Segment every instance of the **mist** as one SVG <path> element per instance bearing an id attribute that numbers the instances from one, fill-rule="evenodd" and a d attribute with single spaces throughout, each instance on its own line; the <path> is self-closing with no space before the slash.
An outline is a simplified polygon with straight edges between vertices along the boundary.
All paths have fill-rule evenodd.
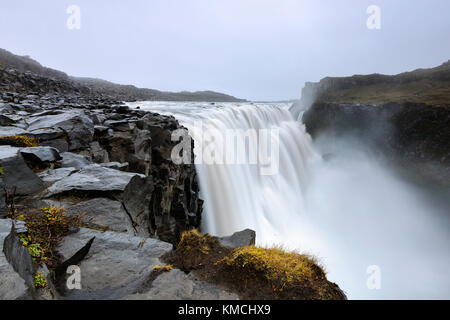
<path id="1" fill-rule="evenodd" d="M 0 28 L 5 31 L 0 39 L 0 47 L 21 55 L 29 55 L 44 65 L 76 76 L 100 78 L 118 83 L 169 91 L 183 91 L 212 90 L 233 95 L 240 98 L 259 101 L 296 99 L 306 81 L 317 81 L 328 76 L 344 76 L 375 73 L 394 74 L 419 68 L 434 67 L 449 59 L 450 43 L 448 39 L 450 2 L 445 0 L 424 1 L 420 0 L 347 0 L 338 1 L 322 0 L 189 0 L 136 0 L 128 2 L 115 0 L 39 1 L 16 0 L 0 2 Z M 366 25 L 368 5 L 378 4 L 381 9 L 381 30 L 369 30 Z M 70 30 L 66 27 L 69 16 L 66 9 L 71 5 L 79 6 L 81 13 L 81 26 L 79 30 Z"/>
<path id="2" fill-rule="evenodd" d="M 314 232 L 309 232 L 308 237 L 315 237 L 307 240 L 309 251 L 319 257 L 328 272 L 328 278 L 338 283 L 350 299 L 441 299 L 450 297 L 450 283 L 448 277 L 450 238 L 448 232 L 450 225 L 449 203 L 445 199 L 444 195 L 432 194 L 403 180 L 371 151 L 356 139 L 350 138 L 335 139 L 329 136 L 321 136 L 315 141 L 315 146 L 325 159 L 313 165 L 310 169 L 309 179 L 305 194 L 305 202 L 308 224 L 314 226 Z M 370 276 L 367 269 L 374 265 L 379 267 L 381 284 L 380 289 L 369 289 L 366 284 Z"/>

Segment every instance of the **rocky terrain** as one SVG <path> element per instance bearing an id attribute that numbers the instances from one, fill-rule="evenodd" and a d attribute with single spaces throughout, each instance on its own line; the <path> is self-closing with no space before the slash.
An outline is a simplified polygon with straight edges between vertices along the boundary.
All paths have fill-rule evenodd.
<path id="1" fill-rule="evenodd" d="M 392 76 L 375 74 L 363 76 L 359 75 L 341 78 L 324 78 L 318 83 L 307 83 L 302 93 L 302 99 L 292 107 L 292 111 L 296 117 L 304 110 L 303 119 L 309 133 L 316 137 L 325 134 L 337 137 L 355 137 L 375 150 L 379 151 L 386 158 L 403 174 L 409 178 L 422 184 L 443 187 L 450 190 L 450 61 L 436 68 L 428 69 L 421 69 Z"/>
<path id="2" fill-rule="evenodd" d="M 90 78 L 72 77 L 63 72 L 45 67 L 28 56 L 19 56 L 0 48 L 0 70 L 2 78 L 7 80 L 3 80 L 1 86 L 4 91 L 17 91 L 27 93 L 37 91 L 36 83 L 38 83 L 39 90 L 44 82 L 47 88 L 51 88 L 58 92 L 65 92 L 72 91 L 95 96 L 108 96 L 121 101 L 134 101 L 138 100 L 153 101 L 196 101 L 219 102 L 237 102 L 246 100 L 236 98 L 232 96 L 212 91 L 186 92 L 165 92 L 153 89 L 139 88 L 132 85 L 120 85 L 102 79 Z"/>
<path id="3" fill-rule="evenodd" d="M 255 248 L 255 232 L 246 230 L 221 239 L 199 233 L 203 203 L 199 196 L 199 189 L 194 163 L 176 165 L 171 159 L 171 150 L 178 142 L 171 139 L 172 132 L 179 129 L 186 130 L 174 118 L 140 110 L 133 110 L 122 104 L 110 91 L 98 92 L 87 86 L 81 86 L 52 70 L 43 69 L 24 58 L 25 63 L 12 67 L 16 60 L 0 70 L 0 299 L 205 299 L 345 299 L 345 294 L 334 284 L 328 281 L 322 269 L 309 256 Z M 240 259 L 253 260 L 247 267 Z M 80 278 L 70 278 L 79 271 Z M 242 287 L 247 282 L 253 285 Z"/>

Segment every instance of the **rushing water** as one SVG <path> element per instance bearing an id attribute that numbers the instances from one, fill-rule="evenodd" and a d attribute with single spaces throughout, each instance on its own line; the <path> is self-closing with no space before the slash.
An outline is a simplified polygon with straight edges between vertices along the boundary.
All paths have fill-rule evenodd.
<path id="1" fill-rule="evenodd" d="M 135 102 L 130 106 L 174 116 L 187 128 L 197 144 L 202 140 L 204 131 L 213 129 L 223 133 L 227 130 L 276 129 L 279 152 L 279 170 L 273 175 L 261 175 L 261 164 L 197 164 L 201 195 L 205 202 L 203 218 L 203 229 L 215 235 L 228 235 L 245 228 L 256 230 L 258 245 L 279 245 L 317 256 L 328 272 L 328 278 L 337 283 L 352 298 L 450 298 L 450 282 L 447 273 L 449 258 L 449 208 L 432 202 L 424 193 L 401 181 L 377 162 L 354 141 L 342 141 L 336 149 L 336 140 L 331 144 L 329 139 L 323 139 L 321 143 L 314 145 L 303 124 L 294 120 L 288 110 L 289 104 L 252 103 L 232 104 L 149 102 Z M 367 282 L 371 266 L 375 266 L 380 272 L 380 289 L 368 289 Z M 329 152 L 334 155 L 323 160 L 321 154 Z M 201 120 L 203 128 L 194 125 Z M 195 150 L 196 155 L 201 152 L 197 146 Z"/>

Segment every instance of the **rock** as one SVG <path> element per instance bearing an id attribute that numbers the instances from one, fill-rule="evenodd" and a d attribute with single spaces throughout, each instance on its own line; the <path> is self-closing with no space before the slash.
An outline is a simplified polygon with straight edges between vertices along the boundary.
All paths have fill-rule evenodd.
<path id="1" fill-rule="evenodd" d="M 372 104 L 352 103 L 338 103 L 318 101 L 312 105 L 310 109 L 303 114 L 303 121 L 308 132 L 315 138 L 321 135 L 331 135 L 335 140 L 349 137 L 355 139 L 375 151 L 397 169 L 397 173 L 399 173 L 409 180 L 429 187 L 434 186 L 445 189 L 450 193 L 450 148 L 446 147 L 450 144 L 450 108 L 417 103 L 392 103 L 394 102 Z"/>
<path id="2" fill-rule="evenodd" d="M 0 175 L 0 219 L 2 219 L 6 218 L 7 214 L 6 196 L 5 189 L 5 185 L 1 176 L 1 173 Z"/>
<path id="3" fill-rule="evenodd" d="M 106 163 L 101 163 L 100 165 L 107 168 L 110 168 L 123 171 L 127 171 L 129 165 L 127 162 L 123 163 L 115 162 L 108 162 Z"/>
<path id="4" fill-rule="evenodd" d="M 30 159 L 34 161 L 41 162 L 54 162 L 62 158 L 61 157 L 58 152 L 59 151 L 54 148 L 46 146 L 40 146 L 38 147 L 32 147 L 24 148 L 20 149 L 20 152 L 25 158 Z"/>
<path id="5" fill-rule="evenodd" d="M 45 265 L 39 266 L 34 262 L 27 248 L 22 245 L 19 238 L 19 234 L 27 232 L 27 229 L 25 223 L 21 221 L 14 221 L 12 224 L 11 230 L 4 240 L 3 251 L 6 259 L 11 266 L 24 281 L 25 285 L 28 287 L 33 299 L 42 300 L 48 300 L 57 299 L 58 297 L 56 290 L 54 286 L 49 272 Z M 34 284 L 34 276 L 38 273 L 43 274 L 47 280 L 48 286 L 44 288 L 36 288 Z"/>
<path id="6" fill-rule="evenodd" d="M 65 168 L 52 169 L 48 169 L 37 174 L 42 180 L 43 182 L 48 183 L 53 183 L 62 179 L 68 176 L 74 172 L 78 170 L 77 169 L 73 167 L 63 167 Z"/>
<path id="7" fill-rule="evenodd" d="M 239 297 L 235 294 L 228 290 L 200 280 L 191 274 L 186 274 L 178 269 L 174 269 L 169 272 L 162 273 L 151 283 L 151 287 L 146 292 L 133 294 L 126 297 L 127 300 L 239 300 Z"/>
<path id="8" fill-rule="evenodd" d="M 62 112 L 59 114 L 36 117 L 30 120 L 30 125 L 28 129 L 30 131 L 47 128 L 57 128 L 63 132 L 67 137 L 69 141 L 69 150 L 76 150 L 82 148 L 86 148 L 93 139 L 94 131 L 94 124 L 90 118 L 86 116 L 84 112 L 72 110 L 70 111 Z"/>
<path id="9" fill-rule="evenodd" d="M 155 265 L 161 264 L 160 257 L 172 250 L 172 245 L 155 239 L 135 237 L 124 233 L 110 232 L 102 232 L 86 229 L 81 229 L 78 233 L 72 234 L 64 238 L 58 249 L 64 260 L 69 259 L 95 237 L 87 255 L 79 264 L 81 271 L 81 290 L 74 290 L 65 292 L 65 299 L 120 299 L 131 294 L 142 284 L 152 271 Z"/>
<path id="10" fill-rule="evenodd" d="M 37 129 L 29 132 L 35 138 L 41 142 L 49 140 L 53 140 L 61 137 L 65 134 L 62 130 L 55 128 L 40 128 L 42 129 Z"/>
<path id="11" fill-rule="evenodd" d="M 3 167 L 3 173 L 2 177 L 8 191 L 17 195 L 27 195 L 39 192 L 43 189 L 43 182 L 26 164 L 19 151 L 21 149 L 8 146 L 0 146 L 0 166 Z"/>
<path id="12" fill-rule="evenodd" d="M 0 115 L 0 126 L 9 126 L 15 122 L 13 119 L 5 115 L 1 114 Z"/>
<path id="13" fill-rule="evenodd" d="M 109 161 L 109 156 L 107 151 L 101 148 L 99 142 L 95 141 L 90 144 L 91 155 L 92 159 L 95 163 L 108 163 Z"/>
<path id="14" fill-rule="evenodd" d="M 256 232 L 250 229 L 245 229 L 245 230 L 238 232 L 237 232 L 230 236 L 217 238 L 218 239 L 222 245 L 232 248 L 237 248 L 246 246 L 253 245 L 255 244 L 256 236 Z"/>
<path id="15" fill-rule="evenodd" d="M 99 192 L 107 193 L 122 192 L 131 179 L 138 174 L 124 172 L 117 170 L 106 168 L 96 164 L 92 164 L 83 168 L 79 171 L 68 176 L 56 182 L 46 190 L 44 194 L 48 197 L 67 192 L 72 191 Z"/>
<path id="16" fill-rule="evenodd" d="M 123 201 L 123 205 L 130 218 L 135 230 L 137 236 L 147 237 L 150 235 L 155 235 L 157 231 L 157 227 L 155 224 L 155 217 L 153 214 L 151 206 L 152 196 L 154 188 L 152 176 L 145 177 L 135 176 L 130 181 L 124 190 Z"/>
<path id="17" fill-rule="evenodd" d="M 111 231 L 120 232 L 128 232 L 134 234 L 133 229 L 126 212 L 123 207 L 121 202 L 112 200 L 105 198 L 96 198 L 65 207 L 68 214 L 81 214 L 84 222 L 93 224 L 96 226 L 104 228 Z"/>
<path id="18" fill-rule="evenodd" d="M 0 129 L 0 137 L 12 136 L 21 135 L 25 135 L 29 133 L 25 130 L 17 127 L 7 126 L 1 126 Z"/>
<path id="19" fill-rule="evenodd" d="M 31 294 L 26 286 L 25 282 L 9 263 L 5 256 L 3 252 L 4 242 L 5 238 L 7 237 L 11 230 L 12 225 L 11 220 L 5 219 L 0 221 L 0 275 L 1 279 L 0 284 L 0 300 L 14 300 L 31 299 Z"/>
<path id="20" fill-rule="evenodd" d="M 68 167 L 72 168 L 80 169 L 89 165 L 93 162 L 86 156 L 69 152 L 65 152 L 60 155 L 62 156 L 61 167 Z"/>
<path id="21" fill-rule="evenodd" d="M 43 146 L 47 146 L 52 147 L 56 149 L 61 153 L 67 152 L 69 149 L 69 145 L 67 141 L 63 139 L 54 139 L 56 140 L 51 140 L 39 142 Z"/>
<path id="22" fill-rule="evenodd" d="M 108 120 L 104 122 L 104 125 L 107 126 L 115 131 L 128 131 L 132 130 L 132 127 L 130 121 L 126 120 Z"/>

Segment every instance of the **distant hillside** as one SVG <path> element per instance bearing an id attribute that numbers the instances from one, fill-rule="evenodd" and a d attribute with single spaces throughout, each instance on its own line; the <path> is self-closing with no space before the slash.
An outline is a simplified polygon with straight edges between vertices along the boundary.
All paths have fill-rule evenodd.
<path id="1" fill-rule="evenodd" d="M 29 84 L 26 80 L 20 81 L 27 78 L 16 74 L 18 73 L 31 73 L 35 75 L 34 79 L 50 78 L 52 82 L 59 81 L 63 81 L 65 89 L 69 85 L 73 86 L 73 91 L 78 92 L 84 92 L 89 91 L 93 94 L 99 94 L 108 95 L 116 99 L 125 101 L 144 100 L 183 101 L 200 101 L 223 102 L 237 102 L 246 100 L 236 98 L 232 96 L 212 91 L 186 92 L 166 92 L 152 89 L 138 88 L 132 85 L 122 85 L 113 83 L 102 79 L 88 78 L 72 77 L 63 72 L 45 67 L 28 56 L 19 56 L 0 48 L 0 70 L 14 69 L 14 78 L 17 83 L 9 83 L 1 87 L 10 90 L 14 90 L 11 86 L 18 85 L 18 89 L 27 89 Z"/>
<path id="2" fill-rule="evenodd" d="M 406 102 L 419 103 L 424 103 L 432 105 L 450 106 L 450 60 L 437 67 L 429 69 L 420 69 L 395 75 L 369 74 L 371 75 L 356 75 L 348 77 L 326 77 L 317 83 L 307 82 L 302 91 L 302 97 L 300 102 L 296 107 L 300 109 L 305 109 L 312 105 L 315 101 L 341 103 L 378 103 L 395 102 L 402 103 Z"/>
<path id="3" fill-rule="evenodd" d="M 11 68 L 15 69 L 20 72 L 31 72 L 41 76 L 53 78 L 60 79 L 68 80 L 68 75 L 63 72 L 56 70 L 44 67 L 38 62 L 32 59 L 28 56 L 19 56 L 12 53 L 6 50 L 0 48 L 0 66 L 3 66 L 5 68 Z"/>
<path id="4" fill-rule="evenodd" d="M 122 100 L 149 100 L 172 101 L 200 101 L 223 102 L 231 102 L 246 101 L 235 97 L 228 95 L 211 91 L 189 92 L 166 92 L 153 89 L 142 88 L 138 88 L 132 85 L 122 85 L 113 83 L 105 80 L 93 78 L 69 77 L 75 82 L 79 84 L 90 88 L 95 91 L 114 96 L 121 97 Z"/>

